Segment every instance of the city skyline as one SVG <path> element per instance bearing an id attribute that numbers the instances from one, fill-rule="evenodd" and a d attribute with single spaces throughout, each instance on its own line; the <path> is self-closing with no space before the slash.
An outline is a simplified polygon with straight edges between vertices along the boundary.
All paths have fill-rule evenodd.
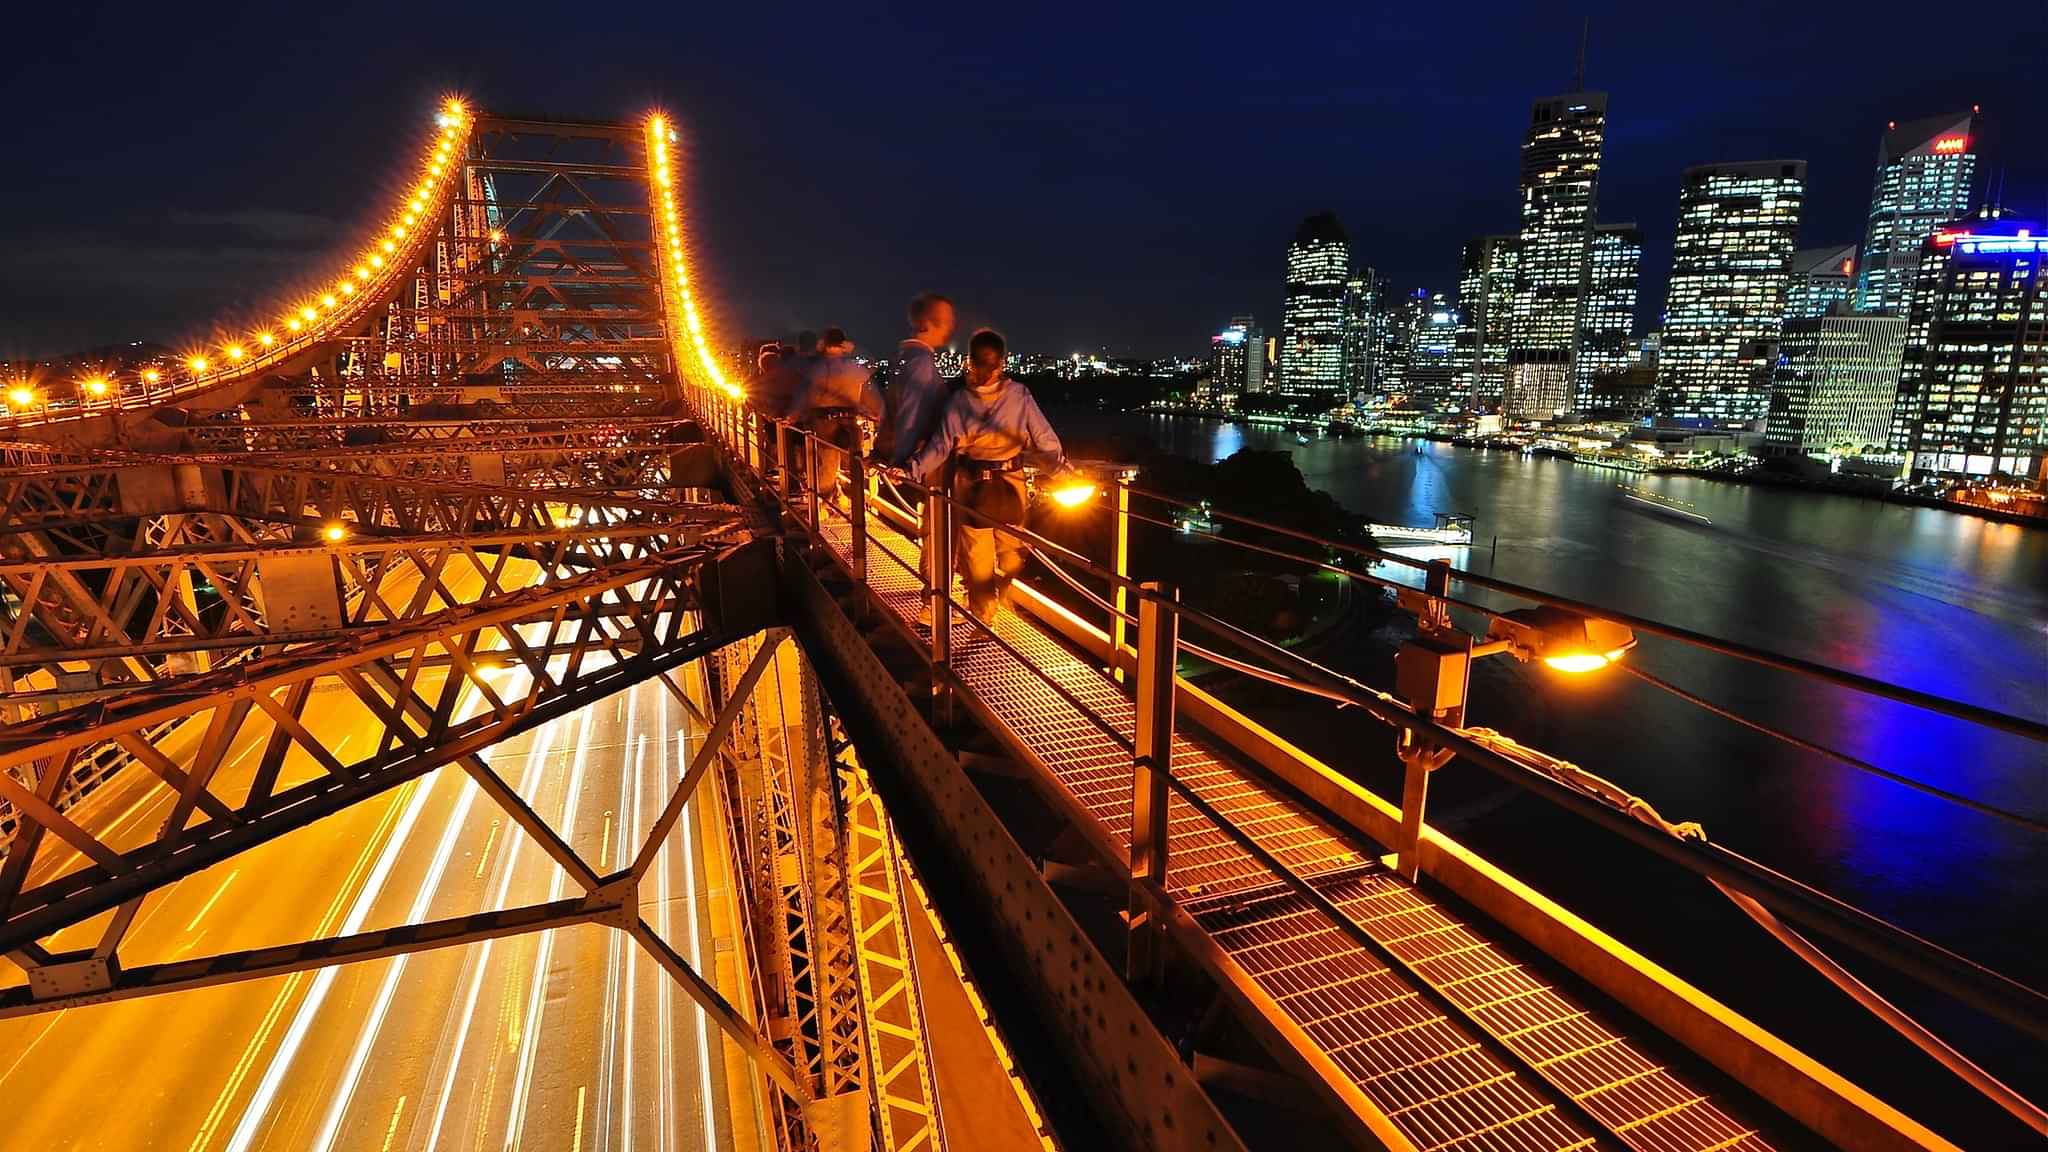
<path id="1" fill-rule="evenodd" d="M 23 29 L 49 45 L 3 81 L 11 95 L 49 109 L 22 128 L 22 144 L 43 156 L 38 203 L 17 202 L 8 239 L 20 270 L 1 294 L 0 356 L 59 352 L 114 340 L 196 338 L 219 316 L 203 299 L 248 309 L 284 290 L 307 255 L 344 248 L 365 223 L 343 174 L 382 155 L 396 126 L 447 89 L 490 103 L 601 107 L 654 100 L 674 110 L 687 133 L 709 264 L 721 269 L 719 330 L 738 334 L 843 324 L 869 349 L 894 344 L 902 300 L 919 289 L 942 288 L 963 301 L 963 321 L 998 325 L 1023 345 L 1154 355 L 1194 352 L 1228 316 L 1249 312 L 1278 332 L 1281 306 L 1271 244 L 1305 214 L 1329 208 L 1351 228 L 1354 264 L 1373 266 L 1398 291 L 1453 289 L 1461 244 L 1515 227 L 1514 157 L 1531 102 L 1570 85 L 1579 24 L 1499 10 L 1481 20 L 1340 18 L 1294 58 L 1374 62 L 1370 82 L 1350 68 L 1341 83 L 1307 86 L 1271 52 L 1228 83 L 1185 66 L 1219 49 L 1189 29 L 1105 17 L 1081 49 L 1082 84 L 1054 83 L 1021 62 L 1067 42 L 1068 22 L 1036 17 L 971 31 L 882 18 L 821 45 L 789 44 L 790 83 L 765 90 L 701 46 L 778 35 L 741 14 L 713 14 L 703 26 L 651 20 L 614 71 L 553 81 L 538 94 L 474 68 L 448 68 L 401 44 L 370 45 L 358 84 L 300 90 L 290 113 L 239 103 L 206 62 L 257 33 L 229 27 L 212 39 L 151 16 Z M 1791 65 L 1821 32 L 1791 28 L 1768 55 L 1708 15 L 1623 20 L 1593 9 L 1586 84 L 1611 96 L 1598 221 L 1638 220 L 1645 233 L 1637 328 L 1662 306 L 1678 173 L 1691 165 L 1754 156 L 1799 156 L 1812 165 L 1805 246 L 1855 242 L 1866 231 L 1872 164 L 1887 124 L 1981 104 L 1979 184 L 1998 177 L 2015 212 L 2048 215 L 2048 146 L 2016 63 L 2032 57 L 2024 36 L 1822 89 Z M 936 62 L 975 81 L 953 86 L 930 126 L 908 130 L 899 63 Z M 892 61 L 872 91 L 824 102 L 806 77 L 812 60 Z M 252 52 L 234 83 L 320 73 L 342 50 L 311 37 L 280 58 Z M 261 158 L 285 152 L 305 122 L 339 125 L 299 170 L 274 172 Z M 1190 183 L 1180 168 L 1219 132 L 1242 140 L 1227 171 Z M 1885 45 L 1884 20 L 1831 22 L 1830 52 Z M 205 117 L 166 122 L 151 107 L 169 85 L 197 92 Z M 971 197 L 935 196 L 967 160 L 1002 175 Z M 124 186 L 140 172 L 169 209 L 124 212 Z M 39 97 L 79 71 L 119 78 L 55 103 Z M 822 154 L 847 175 L 820 197 L 805 157 Z M 119 331 L 99 319 L 110 300 L 136 319 Z M 1466 36 L 1456 60 L 1426 48 Z M 1693 46 L 1681 61 L 1663 48 L 1676 39 Z M 115 270 L 114 251 L 141 253 Z"/>

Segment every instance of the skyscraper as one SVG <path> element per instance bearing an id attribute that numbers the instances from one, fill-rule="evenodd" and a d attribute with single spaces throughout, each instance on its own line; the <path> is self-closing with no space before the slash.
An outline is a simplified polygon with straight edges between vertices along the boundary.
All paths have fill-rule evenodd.
<path id="1" fill-rule="evenodd" d="M 1774 454 L 1796 455 L 1851 454 L 1883 449 L 1888 441 L 1907 323 L 1904 317 L 1880 314 L 1851 315 L 1844 303 L 1831 315 L 1788 319 L 1781 339 L 1766 427 L 1766 450 Z"/>
<path id="2" fill-rule="evenodd" d="M 1340 404 L 1344 397 L 1342 342 L 1344 293 L 1349 271 L 1348 238 L 1334 214 L 1324 213 L 1305 217 L 1287 251 L 1286 292 L 1279 366 L 1279 391 L 1290 400 L 1320 410 Z"/>
<path id="3" fill-rule="evenodd" d="M 1586 289 L 1608 99 L 1604 93 L 1578 92 L 1535 102 L 1521 157 L 1521 221 L 1508 364 L 1510 411 L 1531 418 L 1560 411 L 1572 405 L 1581 306 Z"/>
<path id="4" fill-rule="evenodd" d="M 1462 390 L 1458 387 L 1457 360 L 1457 334 L 1460 322 L 1455 306 L 1445 294 L 1419 289 L 1414 293 L 1405 385 L 1412 400 L 1433 411 L 1455 411 L 1463 409 L 1470 398 L 1469 384 Z"/>
<path id="5" fill-rule="evenodd" d="M 1827 315 L 1838 304 L 1847 304 L 1853 293 L 1856 245 L 1851 245 L 1796 250 L 1793 257 L 1788 288 L 1786 320 L 1811 319 Z"/>
<path id="6" fill-rule="evenodd" d="M 1659 416 L 1723 424 L 1759 421 L 1766 416 L 1777 342 L 1782 331 L 1792 258 L 1804 195 L 1805 162 L 1778 160 L 1697 166 L 1684 173 L 1659 365 Z"/>
<path id="7" fill-rule="evenodd" d="M 1923 243 L 1918 259 L 1892 426 L 1892 450 L 1905 453 L 1905 469 L 1912 474 L 1981 476 L 2003 473 L 2042 483 L 2048 440 L 2048 292 L 2043 291 L 2044 265 L 2048 265 L 2048 230 L 2039 222 L 1982 214 L 1940 230 Z"/>
<path id="8" fill-rule="evenodd" d="M 1465 245 L 1461 266 L 1458 306 L 1466 326 L 1469 349 L 1465 355 L 1472 377 L 1472 407 L 1479 411 L 1498 410 L 1505 392 L 1515 283 L 1520 239 L 1512 235 L 1489 235 Z"/>
<path id="9" fill-rule="evenodd" d="M 1913 283 L 1913 267 L 1925 239 L 1942 223 L 1964 216 L 1968 209 L 1976 165 L 1974 126 L 1975 110 L 1889 125 L 1881 142 L 1857 291 L 1857 309 L 1865 311 L 1881 310 L 1905 314 Z"/>
<path id="10" fill-rule="evenodd" d="M 1581 309 L 1578 350 L 1575 365 L 1576 390 L 1573 406 L 1579 411 L 1587 410 L 1596 380 L 1625 371 L 1637 357 L 1631 337 L 1637 304 L 1642 252 L 1641 232 L 1634 224 L 1600 225 L 1594 231 L 1589 255 L 1587 285 Z"/>
<path id="11" fill-rule="evenodd" d="M 1262 391 L 1264 360 L 1263 338 L 1254 318 L 1249 316 L 1238 316 L 1212 338 L 1209 359 L 1209 393 L 1204 399 L 1226 410 L 1235 409 L 1241 396 Z"/>
<path id="12" fill-rule="evenodd" d="M 1382 284 L 1372 269 L 1367 268 L 1347 279 L 1343 304 L 1342 373 L 1346 397 L 1355 400 L 1372 393 L 1375 373 L 1374 353 L 1379 344 L 1377 327 L 1381 314 L 1378 307 L 1378 297 Z"/>

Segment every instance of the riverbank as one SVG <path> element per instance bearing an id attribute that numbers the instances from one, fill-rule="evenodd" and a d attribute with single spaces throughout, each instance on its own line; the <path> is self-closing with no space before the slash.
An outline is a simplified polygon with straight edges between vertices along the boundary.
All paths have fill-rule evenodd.
<path id="1" fill-rule="evenodd" d="M 1641 476 L 1683 476 L 1728 483 L 1849 497 L 1905 507 L 1928 508 L 1978 517 L 1996 523 L 2048 529 L 2048 511 L 2038 513 L 2028 510 L 2025 502 L 2015 500 L 2012 507 L 2001 507 L 1993 503 L 1899 491 L 1882 478 L 1834 475 L 1804 476 L 1755 468 L 1742 471 L 1694 467 L 1649 465 L 1600 458 L 1594 455 L 1554 450 L 1546 454 L 1589 468 Z M 1133 414 L 1181 420 L 1225 422 L 1238 426 L 1290 427 L 1299 423 L 1318 424 L 1310 419 L 1273 416 L 1243 418 L 1219 411 L 1147 408 Z M 1362 436 L 1457 445 L 1489 451 L 1513 451 L 1511 448 L 1464 444 L 1452 438 L 1393 428 L 1360 428 Z M 2048 509 L 2048 500 L 2036 500 L 2033 506 Z"/>

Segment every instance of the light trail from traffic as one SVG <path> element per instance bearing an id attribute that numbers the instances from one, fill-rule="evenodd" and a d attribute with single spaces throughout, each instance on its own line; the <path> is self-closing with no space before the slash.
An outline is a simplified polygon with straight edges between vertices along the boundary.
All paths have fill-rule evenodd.
<path id="1" fill-rule="evenodd" d="M 725 1105 L 723 1056 L 694 1002 L 678 1011 L 654 962 L 615 932 L 580 927 L 186 993 L 63 1012 L 43 1021 L 0 1021 L 0 1068 L 15 1068 L 31 1052 L 67 1042 L 85 1068 L 120 1051 L 131 1032 L 163 1035 L 181 1058 L 124 1065 L 121 1075 L 138 1089 L 192 1104 L 190 1121 L 88 1113 L 77 1096 L 28 1111 L 19 1134 L 40 1149 L 101 1146 L 215 1152 L 558 1148 L 729 1149 L 738 1130 L 713 1118 Z M 248 857 L 150 898 L 129 937 L 138 955 L 186 949 L 207 934 L 208 950 L 434 918 L 565 895 L 565 875 L 452 765 L 306 830 L 331 847 Z M 688 724 L 659 684 L 644 684 L 508 741 L 484 757 L 602 873 L 631 860 L 650 814 L 644 797 L 666 795 L 681 773 L 667 752 L 671 724 Z M 681 851 L 661 850 L 649 890 L 658 931 L 689 930 L 672 944 L 699 964 L 706 955 L 698 840 L 685 820 Z M 149 787 L 138 797 L 116 788 L 90 800 L 144 827 L 168 808 L 166 789 Z M 307 716 L 335 745 L 371 722 L 358 702 L 341 695 Z M 316 877 L 321 899 L 280 898 Z M 692 904 L 677 918 L 667 906 L 678 892 Z M 515 668 L 499 690 L 520 691 Z"/>

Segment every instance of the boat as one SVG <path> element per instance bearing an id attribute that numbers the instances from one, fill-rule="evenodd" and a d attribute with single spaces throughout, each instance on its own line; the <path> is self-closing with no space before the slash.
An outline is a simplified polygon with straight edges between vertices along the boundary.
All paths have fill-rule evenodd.
<path id="1" fill-rule="evenodd" d="M 1366 528 L 1377 545 L 1400 545 L 1470 546 L 1473 534 L 1473 516 L 1466 514 L 1438 512 L 1434 514 L 1434 523 L 1428 527 L 1367 523 Z"/>
<path id="2" fill-rule="evenodd" d="M 1711 519 L 1697 510 L 1694 505 L 1653 492 L 1627 485 L 1617 485 L 1617 489 L 1625 503 L 1676 519 L 1703 525 L 1712 525 Z"/>
<path id="3" fill-rule="evenodd" d="M 1304 445 L 1311 443 L 1312 439 L 1308 434 L 1297 429 L 1294 432 L 1294 436 L 1297 443 Z"/>

